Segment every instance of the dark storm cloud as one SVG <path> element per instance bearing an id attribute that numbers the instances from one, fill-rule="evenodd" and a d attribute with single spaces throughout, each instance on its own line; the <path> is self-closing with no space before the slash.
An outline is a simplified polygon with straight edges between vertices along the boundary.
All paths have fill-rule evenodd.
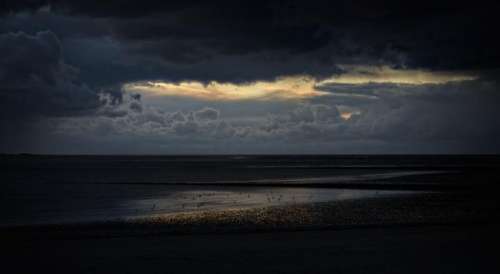
<path id="1" fill-rule="evenodd" d="M 63 14 L 45 11 L 37 11 L 32 14 L 18 13 L 7 15 L 1 19 L 0 30 L 6 32 L 22 32 L 33 35 L 40 31 L 50 30 L 60 39 L 65 59 L 68 64 L 79 68 L 82 79 L 90 85 L 103 86 L 147 79 L 159 79 L 171 81 L 196 80 L 205 82 L 216 80 L 227 82 L 242 82 L 273 78 L 280 75 L 301 74 L 330 75 L 339 71 L 335 66 L 323 59 L 314 51 L 301 54 L 293 54 L 281 48 L 267 48 L 264 44 L 255 49 L 256 43 L 262 44 L 257 37 L 252 38 L 241 32 L 237 33 L 220 29 L 213 29 L 209 26 L 185 26 L 175 14 L 164 14 L 151 18 L 90 18 L 86 16 Z M 190 32 L 190 28 L 201 29 Z M 156 36 L 154 29 L 158 29 L 158 36 Z M 143 38 L 136 36 L 143 33 Z"/>
<path id="2" fill-rule="evenodd" d="M 0 62 L 0 125 L 2 146 L 8 146 L 26 139 L 24 136 L 29 135 L 38 126 L 34 124 L 44 117 L 54 117 L 88 115 L 94 114 L 98 109 L 107 104 L 116 105 L 121 101 L 121 95 L 119 91 L 112 92 L 96 90 L 88 87 L 85 83 L 81 82 L 78 76 L 78 69 L 65 63 L 60 42 L 54 33 L 47 31 L 30 35 L 22 32 L 0 34 L 0 51 L 2 55 Z"/>
<path id="3" fill-rule="evenodd" d="M 55 34 L 60 39 L 94 37 L 101 37 L 109 34 L 110 30 L 105 19 L 95 19 L 89 20 L 89 18 L 71 16 L 53 13 L 46 11 L 38 11 L 40 12 L 28 13 L 15 13 L 7 14 L 0 18 L 0 32 L 24 32 L 30 34 L 49 30 Z"/>
<path id="4" fill-rule="evenodd" d="M 114 67 L 130 77 L 157 79 L 163 78 L 175 81 L 186 79 L 194 79 L 204 81 L 216 80 L 233 82 L 250 81 L 290 74 L 308 74 L 321 77 L 340 72 L 334 65 L 343 63 L 358 64 L 387 64 L 391 66 L 448 70 L 482 69 L 498 67 L 500 57 L 495 49 L 500 46 L 499 38 L 490 31 L 496 21 L 495 6 L 491 4 L 466 5 L 452 1 L 424 1 L 414 5 L 403 4 L 399 1 L 386 1 L 380 4 L 369 1 L 253 1 L 249 2 L 227 1 L 145 1 L 26 1 L 25 7 L 21 4 L 6 5 L 3 10 L 20 11 L 28 9 L 34 12 L 42 7 L 50 7 L 51 14 L 59 14 L 60 19 L 54 18 L 40 24 L 52 29 L 60 28 L 58 35 L 63 35 L 65 24 L 46 23 L 68 20 L 68 29 L 75 29 L 77 33 L 99 36 L 104 32 L 117 41 L 125 52 L 121 59 L 130 61 L 128 66 Z M 149 62 L 150 72 L 138 66 L 134 68 L 135 74 L 127 70 L 133 62 Z M 78 32 L 77 22 L 76 17 L 92 24 Z M 102 28 L 91 27 L 105 20 Z M 129 56 L 134 55 L 139 59 L 134 59 Z"/>
<path id="5" fill-rule="evenodd" d="M 496 49 L 500 45 L 498 37 L 491 32 L 491 26 L 496 26 L 497 18 L 494 6 L 481 3 L 472 6 L 468 3 L 462 4 L 455 1 L 423 1 L 409 7 L 399 1 L 390 1 L 375 4 L 371 1 L 253 1 L 249 2 L 217 1 L 208 3 L 204 1 L 185 1 L 167 4 L 163 1 L 141 1 L 137 4 L 120 5 L 120 12 L 116 13 L 117 5 L 109 4 L 103 8 L 101 2 L 90 3 L 85 1 L 83 5 L 76 4 L 71 8 L 74 12 L 116 18 L 115 30 L 117 36 L 124 39 L 140 41 L 157 41 L 166 38 L 187 42 L 194 40 L 190 47 L 195 56 L 204 50 L 197 49 L 194 45 L 215 51 L 220 54 L 242 54 L 263 51 L 281 51 L 293 55 L 326 49 L 326 52 L 318 52 L 317 59 L 331 65 L 328 61 L 337 62 L 346 56 L 356 58 L 363 57 L 373 62 L 381 59 L 392 64 L 443 69 L 458 69 L 497 66 L 499 59 Z M 173 51 L 159 44 L 157 50 L 164 53 Z M 311 70 L 312 74 L 321 72 Z M 130 19 L 131 14 L 137 17 Z M 163 57 L 169 60 L 168 55 Z"/>
<path id="6" fill-rule="evenodd" d="M 1 111 L 3 119 L 7 116 L 16 118 L 35 115 L 67 115 L 83 113 L 97 108 L 100 104 L 98 93 L 90 89 L 84 84 L 79 82 L 77 69 L 64 63 L 62 56 L 60 42 L 52 32 L 40 32 L 35 35 L 28 35 L 24 33 L 8 33 L 0 35 L 0 50 L 3 56 L 0 62 L 0 81 Z"/>

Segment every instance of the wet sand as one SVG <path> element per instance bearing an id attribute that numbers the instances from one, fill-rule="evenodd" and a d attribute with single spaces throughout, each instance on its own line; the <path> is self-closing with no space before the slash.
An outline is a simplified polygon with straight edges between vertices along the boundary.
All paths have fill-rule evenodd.
<path id="1" fill-rule="evenodd" d="M 309 231 L 272 233 L 212 234 L 181 236 L 122 237 L 104 238 L 95 237 L 61 240 L 40 239 L 36 241 L 18 242 L 6 249 L 4 245 L 1 252 L 3 273 L 406 273 L 499 273 L 498 252 L 498 225 L 470 225 L 464 226 L 387 227 L 371 228 L 358 228 L 343 230 Z"/>
<path id="2" fill-rule="evenodd" d="M 252 209 L 215 212 L 203 212 L 167 215 L 151 218 L 87 224 L 18 227 L 1 229 L 2 251 L 6 273 L 37 272 L 66 273 L 333 273 L 498 273 L 498 232 L 500 227 L 499 206 L 493 193 L 433 193 L 404 197 L 379 198 Z"/>

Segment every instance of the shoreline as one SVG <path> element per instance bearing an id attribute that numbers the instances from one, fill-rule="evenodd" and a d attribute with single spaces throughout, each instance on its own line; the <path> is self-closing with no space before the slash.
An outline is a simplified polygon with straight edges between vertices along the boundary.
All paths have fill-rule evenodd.
<path id="1" fill-rule="evenodd" d="M 158 216 L 133 218 L 109 221 L 57 224 L 23 225 L 0 227 L 0 238 L 21 238 L 27 236 L 31 238 L 56 237 L 102 236 L 167 235 L 186 235 L 190 234 L 272 232 L 346 229 L 368 227 L 412 226 L 433 225 L 500 224 L 500 205 L 491 193 L 462 193 L 434 192 L 416 194 L 400 197 L 386 197 L 368 198 L 330 202 L 308 203 L 245 209 L 232 209 L 228 210 L 162 214 Z"/>
<path id="2" fill-rule="evenodd" d="M 500 267 L 496 250 L 500 244 L 498 233 L 500 226 L 500 207 L 495 192 L 473 193 L 446 192 L 414 195 L 407 197 L 384 197 L 311 204 L 302 204 L 243 210 L 181 214 L 139 220 L 80 224 L 21 227 L 8 229 L 0 228 L 0 239 L 6 247 L 0 250 L 0 255 L 4 262 L 2 269 L 7 273 L 171 273 L 249 273 L 420 273 L 499 273 Z"/>

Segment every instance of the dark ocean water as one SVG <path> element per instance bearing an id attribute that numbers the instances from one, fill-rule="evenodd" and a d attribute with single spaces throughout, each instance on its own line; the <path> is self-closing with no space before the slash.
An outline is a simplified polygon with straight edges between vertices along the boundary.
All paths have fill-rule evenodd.
<path id="1" fill-rule="evenodd" d="M 500 157 L 494 156 L 275 156 L 66 156 L 2 155 L 0 159 L 0 164 L 2 191 L 0 195 L 0 225 L 9 225 L 93 221 L 97 221 L 149 216 L 180 212 L 268 206 L 296 203 L 315 202 L 395 195 L 406 195 L 419 191 L 440 191 L 459 188 L 462 192 L 495 185 L 499 178 Z"/>

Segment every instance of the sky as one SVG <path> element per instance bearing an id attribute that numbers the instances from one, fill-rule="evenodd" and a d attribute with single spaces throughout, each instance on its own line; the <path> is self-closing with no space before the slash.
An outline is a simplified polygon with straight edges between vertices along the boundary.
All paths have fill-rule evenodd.
<path id="1" fill-rule="evenodd" d="M 112 1 L 82 0 L 68 1 L 19 0 L 0 2 L 0 153 L 95 154 L 420 154 L 500 153 L 500 39 L 496 32 L 498 25 L 498 7 L 494 2 L 420 1 L 209 1 Z"/>

